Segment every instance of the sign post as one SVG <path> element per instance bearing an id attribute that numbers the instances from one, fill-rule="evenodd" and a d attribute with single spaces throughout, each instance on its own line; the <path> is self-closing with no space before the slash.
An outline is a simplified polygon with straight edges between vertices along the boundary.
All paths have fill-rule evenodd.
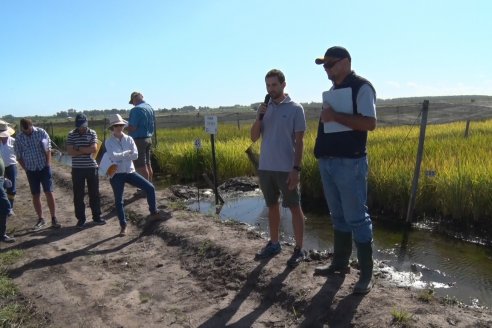
<path id="1" fill-rule="evenodd" d="M 205 116 L 205 131 L 210 134 L 211 140 L 212 154 L 213 174 L 213 179 L 215 199 L 215 204 L 219 206 L 219 198 L 217 182 L 217 166 L 216 162 L 215 141 L 215 134 L 217 134 L 217 116 Z"/>

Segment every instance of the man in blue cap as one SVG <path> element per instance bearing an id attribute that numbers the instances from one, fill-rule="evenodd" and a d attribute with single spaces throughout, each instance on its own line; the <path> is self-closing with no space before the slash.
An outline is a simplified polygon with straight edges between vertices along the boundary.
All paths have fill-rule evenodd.
<path id="1" fill-rule="evenodd" d="M 92 217 L 95 224 L 102 225 L 106 223 L 101 217 L 99 190 L 99 186 L 98 165 L 95 159 L 97 152 L 97 136 L 96 132 L 88 127 L 88 122 L 87 118 L 84 114 L 80 113 L 76 115 L 75 124 L 76 128 L 69 133 L 66 144 L 68 154 L 72 156 L 72 168 L 73 196 L 75 212 L 77 220 L 76 227 L 82 228 L 86 222 L 84 196 L 85 194 L 85 185 L 87 181 L 89 199 L 89 203 L 92 213 Z"/>

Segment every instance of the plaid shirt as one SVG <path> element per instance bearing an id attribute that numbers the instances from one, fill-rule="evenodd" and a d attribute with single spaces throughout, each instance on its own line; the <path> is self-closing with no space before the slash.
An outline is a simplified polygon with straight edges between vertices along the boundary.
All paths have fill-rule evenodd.
<path id="1" fill-rule="evenodd" d="M 51 143 L 49 135 L 44 129 L 32 126 L 33 131 L 31 135 L 27 135 L 22 132 L 17 136 L 14 146 L 16 154 L 18 160 L 22 160 L 27 171 L 39 171 L 47 166 L 47 158 L 46 151 L 52 151 L 51 150 Z M 46 150 L 44 144 L 49 148 Z"/>

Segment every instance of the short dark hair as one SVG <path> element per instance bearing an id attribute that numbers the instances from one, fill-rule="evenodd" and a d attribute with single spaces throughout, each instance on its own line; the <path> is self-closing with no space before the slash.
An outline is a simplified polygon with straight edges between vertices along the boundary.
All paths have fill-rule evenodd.
<path id="1" fill-rule="evenodd" d="M 20 121 L 21 128 L 24 130 L 26 130 L 33 125 L 32 120 L 28 118 L 22 118 Z"/>
<path id="2" fill-rule="evenodd" d="M 281 71 L 277 69 L 272 69 L 266 74 L 265 79 L 272 77 L 277 77 L 279 82 L 282 83 L 286 82 L 285 81 L 285 76 L 282 71 Z"/>

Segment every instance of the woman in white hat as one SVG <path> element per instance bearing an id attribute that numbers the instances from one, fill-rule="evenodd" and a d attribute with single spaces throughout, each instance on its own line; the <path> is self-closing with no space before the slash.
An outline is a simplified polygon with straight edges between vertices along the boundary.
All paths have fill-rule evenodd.
<path id="1" fill-rule="evenodd" d="M 5 167 L 5 176 L 6 182 L 5 184 L 7 196 L 9 200 L 10 204 L 10 208 L 9 215 L 14 215 L 13 209 L 16 192 L 17 163 L 17 160 L 14 148 L 15 138 L 11 137 L 16 131 L 6 122 L 0 120 L 0 151 Z"/>
<path id="2" fill-rule="evenodd" d="M 120 236 L 126 235 L 127 223 L 124 208 L 124 203 L 123 196 L 125 183 L 132 185 L 145 191 L 147 196 L 147 202 L 149 206 L 150 215 L 157 215 L 159 212 L 156 205 L 155 188 L 149 181 L 136 172 L 133 161 L 138 158 L 138 152 L 133 138 L 123 133 L 123 129 L 127 126 L 127 121 L 123 120 L 119 114 L 114 114 L 109 117 L 109 128 L 112 132 L 111 136 L 105 141 L 106 151 L 111 161 L 117 165 L 117 171 L 110 179 L 111 184 L 115 198 L 115 205 L 121 229 Z"/>

